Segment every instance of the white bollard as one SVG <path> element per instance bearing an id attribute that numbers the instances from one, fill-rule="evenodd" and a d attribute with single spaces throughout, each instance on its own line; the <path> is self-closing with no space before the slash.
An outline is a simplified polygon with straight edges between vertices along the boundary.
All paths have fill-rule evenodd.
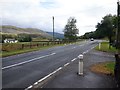
<path id="1" fill-rule="evenodd" d="M 79 59 L 78 72 L 79 75 L 83 75 L 83 55 L 81 53 L 78 57 Z"/>
<path id="2" fill-rule="evenodd" d="M 101 43 L 99 43 L 99 51 L 101 48 Z"/>

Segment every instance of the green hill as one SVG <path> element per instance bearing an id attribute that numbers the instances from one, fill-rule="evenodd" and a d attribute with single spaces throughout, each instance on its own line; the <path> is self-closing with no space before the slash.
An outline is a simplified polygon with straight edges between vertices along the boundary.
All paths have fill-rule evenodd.
<path id="1" fill-rule="evenodd" d="M 0 31 L 1 34 L 10 34 L 14 35 L 23 34 L 29 34 L 33 37 L 31 38 L 45 38 L 50 39 L 53 37 L 44 31 L 39 29 L 33 28 L 22 28 L 14 26 L 6 25 L 3 26 L 0 26 L 1 29 L 2 27 L 2 31 Z"/>

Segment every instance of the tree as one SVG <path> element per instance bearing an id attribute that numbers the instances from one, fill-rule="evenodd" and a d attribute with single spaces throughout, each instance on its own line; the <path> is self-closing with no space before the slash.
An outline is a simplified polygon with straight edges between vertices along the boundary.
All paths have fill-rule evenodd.
<path id="1" fill-rule="evenodd" d="M 70 17 L 68 20 L 68 21 L 65 27 L 63 33 L 64 31 L 64 35 L 65 39 L 70 40 L 76 40 L 77 39 L 77 35 L 79 32 L 79 30 L 78 30 L 76 25 L 77 21 L 74 17 Z"/>
<path id="2" fill-rule="evenodd" d="M 28 34 L 18 34 L 18 38 L 17 38 L 19 42 L 31 42 L 32 40 L 31 36 Z"/>
<path id="3" fill-rule="evenodd" d="M 96 28 L 96 32 L 99 33 L 102 37 L 106 37 L 104 36 L 108 37 L 110 45 L 112 42 L 112 36 L 114 35 L 115 21 L 114 22 L 115 16 L 112 16 L 110 13 L 108 16 L 107 14 L 104 18 L 103 16 L 103 21 L 102 19 L 100 24 L 99 22 L 96 26 L 97 30 Z"/>

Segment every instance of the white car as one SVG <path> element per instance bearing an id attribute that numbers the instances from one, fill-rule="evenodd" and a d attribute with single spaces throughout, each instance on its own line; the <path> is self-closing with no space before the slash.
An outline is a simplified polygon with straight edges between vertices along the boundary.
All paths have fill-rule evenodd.
<path id="1" fill-rule="evenodd" d="M 94 39 L 92 38 L 89 40 L 94 41 Z"/>

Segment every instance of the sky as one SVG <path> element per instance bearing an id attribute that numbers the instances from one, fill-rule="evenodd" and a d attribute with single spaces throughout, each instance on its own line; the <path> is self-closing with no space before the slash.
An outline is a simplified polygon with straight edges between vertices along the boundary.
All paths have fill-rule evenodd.
<path id="1" fill-rule="evenodd" d="M 67 20 L 71 17 L 75 17 L 75 18 L 77 21 L 76 25 L 79 30 L 79 35 L 82 35 L 87 32 L 94 31 L 96 30 L 95 25 L 96 27 L 97 23 L 101 21 L 104 16 L 108 14 L 112 14 L 113 15 L 117 13 L 117 1 L 119 0 L 0 0 L 0 6 L 1 24 L 4 25 L 11 25 L 26 28 L 37 28 L 45 31 L 49 31 L 52 32 L 53 25 L 52 21 L 52 17 L 54 16 L 55 28 L 55 32 L 62 33 L 64 28 L 67 23 Z"/>

